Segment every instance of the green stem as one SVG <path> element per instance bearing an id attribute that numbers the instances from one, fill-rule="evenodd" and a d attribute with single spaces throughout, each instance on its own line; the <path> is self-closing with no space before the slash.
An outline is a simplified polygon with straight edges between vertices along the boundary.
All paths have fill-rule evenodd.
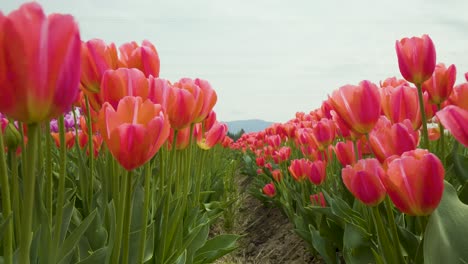
<path id="1" fill-rule="evenodd" d="M 205 164 L 206 156 L 206 150 L 201 150 L 201 155 L 199 165 L 198 163 L 197 173 L 194 177 L 196 180 L 196 186 L 195 193 L 194 206 L 196 206 L 200 203 L 201 195 L 202 176 L 202 170 Z"/>
<path id="2" fill-rule="evenodd" d="M 59 178 L 57 195 L 56 214 L 55 218 L 54 239 L 54 247 L 51 249 L 55 251 L 55 256 L 58 252 L 58 248 L 61 243 L 60 239 L 62 224 L 63 211 L 65 196 L 66 167 L 66 153 L 65 132 L 64 119 L 63 115 L 58 118 L 59 129 L 60 149 L 60 171 Z"/>
<path id="3" fill-rule="evenodd" d="M 94 152 L 92 134 L 93 136 L 92 127 L 92 120 L 90 106 L 89 101 L 87 96 L 85 96 L 85 99 L 87 111 L 87 117 L 86 119 L 88 131 L 87 130 L 88 136 L 88 147 L 89 155 L 90 173 L 88 178 L 89 180 L 88 199 L 88 208 L 91 208 L 91 204 L 93 200 L 94 182 Z"/>
<path id="4" fill-rule="evenodd" d="M 3 136 L 0 130 L 0 169 L 2 200 L 2 210 L 3 218 L 6 219 L 11 216 L 12 212 L 11 207 L 10 192 L 8 176 L 8 172 L 5 154 L 4 149 Z M 3 236 L 4 262 L 8 264 L 13 263 L 13 222 L 14 220 L 10 218 L 8 221 L 4 237 Z"/>
<path id="5" fill-rule="evenodd" d="M 15 238 L 16 244 L 18 244 L 20 239 L 19 236 L 21 232 L 21 226 L 20 203 L 21 203 L 20 196 L 19 186 L 18 169 L 18 160 L 16 154 L 16 150 L 9 150 L 9 154 L 11 163 L 12 181 L 12 189 L 13 205 L 13 209 L 14 217 L 13 215 L 15 234 Z"/>
<path id="6" fill-rule="evenodd" d="M 129 260 L 129 249 L 130 235 L 130 231 L 132 216 L 132 207 L 133 185 L 132 183 L 133 171 L 129 171 L 127 175 L 128 179 L 127 180 L 127 187 L 126 196 L 125 203 L 126 201 L 125 210 L 123 230 L 123 237 L 122 235 L 123 243 L 122 247 L 123 257 L 122 262 L 123 264 L 127 264 Z"/>
<path id="7" fill-rule="evenodd" d="M 84 212 L 89 213 L 90 211 L 87 204 L 85 200 L 86 198 L 86 191 L 87 181 L 85 175 L 86 168 L 82 168 L 85 167 L 81 164 L 85 164 L 81 150 L 79 139 L 77 116 L 75 111 L 73 109 L 72 113 L 73 113 L 75 132 L 75 149 L 76 149 L 79 160 L 78 172 L 79 178 L 79 187 L 83 203 L 84 211 Z M 80 132 L 84 133 L 84 130 Z"/>
<path id="8" fill-rule="evenodd" d="M 52 148 L 50 126 L 48 121 L 45 127 L 46 131 L 45 133 L 46 145 L 45 161 L 46 159 L 46 167 L 45 172 L 46 172 L 45 201 L 45 205 L 46 209 L 49 214 L 48 216 L 49 218 L 49 226 L 52 230 L 53 222 L 53 186 L 52 165 L 52 161 L 51 154 Z"/>
<path id="9" fill-rule="evenodd" d="M 32 230 L 33 210 L 35 191 L 36 171 L 37 149 L 39 141 L 39 130 L 40 126 L 36 123 L 28 124 L 28 147 L 26 153 L 26 169 L 23 180 L 24 190 L 24 196 L 22 217 L 22 229 L 19 252 L 19 263 L 26 264 L 30 264 L 30 248 L 33 234 Z M 20 131 L 23 129 L 20 125 Z"/>
<path id="10" fill-rule="evenodd" d="M 395 256 L 393 251 L 392 248 L 394 245 L 391 244 L 388 237 L 379 211 L 378 206 L 374 206 L 373 208 L 372 206 L 372 212 L 370 212 L 374 221 L 375 226 L 376 228 L 379 247 L 380 251 L 384 257 L 385 262 L 388 263 L 398 263 Z"/>
<path id="11" fill-rule="evenodd" d="M 140 249 L 138 257 L 137 263 L 143 263 L 144 261 L 144 257 L 146 242 L 147 221 L 149 208 L 150 196 L 150 186 L 151 166 L 151 162 L 147 162 L 145 165 L 145 171 L 144 192 L 144 202 L 143 209 L 142 226 L 142 230 L 140 238 L 140 245 L 139 249 Z"/>
<path id="12" fill-rule="evenodd" d="M 126 212 L 125 206 L 126 204 L 126 200 L 127 194 L 126 196 L 128 182 L 127 182 L 129 177 L 126 177 L 129 175 L 123 175 L 121 181 L 122 179 L 122 183 L 118 197 L 119 202 L 118 210 L 119 208 L 117 220 L 116 233 L 113 250 L 112 257 L 112 262 L 110 263 L 119 263 L 120 253 L 122 238 L 123 229 L 125 212 Z"/>
<path id="13" fill-rule="evenodd" d="M 439 125 L 440 139 L 439 143 L 440 145 L 440 157 L 442 162 L 445 168 L 446 161 L 445 154 L 445 142 L 444 128 L 441 122 L 439 122 L 438 127 Z M 437 106 L 440 112 L 441 106 L 439 103 Z"/>
<path id="14" fill-rule="evenodd" d="M 384 201 L 384 203 L 387 215 L 388 220 L 388 224 L 390 225 L 393 240 L 392 243 L 394 246 L 399 263 L 406 263 L 402 254 L 401 250 L 400 243 L 394 216 L 392 208 L 392 205 L 389 198 L 387 196 Z"/>
<path id="15" fill-rule="evenodd" d="M 422 143 L 422 147 L 430 151 L 429 146 L 428 134 L 427 125 L 427 120 L 425 110 L 424 102 L 423 98 L 423 94 L 421 84 L 416 84 L 417 89 L 418 93 L 419 104 L 422 121 L 423 130 L 422 131 L 423 138 Z"/>
<path id="16" fill-rule="evenodd" d="M 355 161 L 356 163 L 359 159 L 359 154 L 357 140 L 353 140 L 352 143 L 353 141 L 353 145 L 355 157 L 356 160 Z"/>

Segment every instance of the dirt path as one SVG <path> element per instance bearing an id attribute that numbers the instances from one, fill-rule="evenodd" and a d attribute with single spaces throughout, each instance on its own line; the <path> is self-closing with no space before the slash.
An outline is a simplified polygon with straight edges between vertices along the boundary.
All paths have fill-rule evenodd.
<path id="1" fill-rule="evenodd" d="M 293 228 L 285 216 L 276 208 L 271 208 L 264 205 L 258 200 L 249 194 L 248 189 L 249 179 L 241 175 L 242 179 L 239 185 L 241 195 L 236 222 L 233 233 L 242 234 L 246 235 L 239 242 L 240 245 L 238 249 L 216 263 L 221 264 L 236 263 L 255 264 L 271 264 L 290 263 L 294 264 L 313 263 L 323 263 L 323 261 L 314 258 L 309 252 L 306 244 L 293 232 Z"/>

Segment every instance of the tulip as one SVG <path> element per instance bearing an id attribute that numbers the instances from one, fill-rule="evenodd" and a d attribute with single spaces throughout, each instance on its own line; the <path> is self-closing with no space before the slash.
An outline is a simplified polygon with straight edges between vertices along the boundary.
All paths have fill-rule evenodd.
<path id="1" fill-rule="evenodd" d="M 134 68 L 130 69 L 126 68 L 120 68 L 116 70 L 109 70 L 105 72 L 102 78 L 101 87 L 101 97 L 104 102 L 108 102 L 116 110 L 120 100 L 126 96 L 138 96 L 145 100 L 148 98 L 149 92 L 149 87 L 148 80 L 140 70 Z"/>
<path id="2" fill-rule="evenodd" d="M 157 77 L 159 76 L 160 66 L 160 61 L 159 56 L 154 45 L 147 40 L 143 40 L 141 47 L 135 42 L 125 43 L 119 47 L 122 62 L 129 68 L 136 68 L 143 72 L 146 77 L 152 76 Z"/>
<path id="3" fill-rule="evenodd" d="M 396 41 L 395 47 L 398 59 L 399 68 L 402 75 L 409 82 L 419 85 L 430 78 L 434 71 L 436 63 L 436 54 L 434 45 L 431 39 L 428 35 L 424 35 L 421 37 L 404 38 L 399 41 Z"/>
<path id="4" fill-rule="evenodd" d="M 204 131 L 210 130 L 217 122 L 216 116 L 216 112 L 212 111 L 211 111 L 205 119 L 203 120 L 202 125 Z"/>
<path id="5" fill-rule="evenodd" d="M 326 207 L 326 202 L 324 196 L 322 192 L 321 192 L 317 194 L 310 195 L 310 199 L 313 206 L 317 206 Z"/>
<path id="6" fill-rule="evenodd" d="M 442 62 L 435 67 L 435 70 L 431 78 L 426 81 L 422 83 L 422 87 L 423 91 L 427 91 L 429 96 L 429 101 L 434 104 L 440 104 L 446 100 L 452 92 L 455 83 L 456 77 L 456 69 L 455 65 L 451 65 L 447 68 Z"/>
<path id="7" fill-rule="evenodd" d="M 217 144 L 222 142 L 228 131 L 227 125 L 223 123 L 216 123 L 212 128 L 205 133 L 204 132 L 204 137 L 200 137 L 200 139 L 197 139 L 197 145 L 202 149 L 206 150 L 210 149 L 216 145 Z"/>
<path id="8" fill-rule="evenodd" d="M 217 95 L 214 89 L 213 89 L 208 81 L 197 78 L 194 82 L 201 90 L 203 94 L 203 102 L 202 107 L 200 111 L 194 121 L 196 123 L 203 121 L 209 114 L 212 110 L 217 101 Z"/>
<path id="9" fill-rule="evenodd" d="M 379 118 L 381 110 L 381 104 L 380 93 L 376 85 L 367 80 L 360 82 L 358 86 L 350 85 L 346 85 L 341 87 L 333 92 L 330 101 L 334 109 L 347 126 L 356 133 L 365 134 L 370 132 Z"/>
<path id="10" fill-rule="evenodd" d="M 75 132 L 71 131 L 69 131 L 65 133 L 65 144 L 67 149 L 71 149 L 74 145 L 75 141 Z M 60 148 L 60 140 L 59 133 L 53 132 L 52 131 L 51 135 L 54 140 L 57 147 Z"/>
<path id="11" fill-rule="evenodd" d="M 294 159 L 296 160 L 292 160 L 290 165 L 288 168 L 289 172 L 290 172 L 292 177 L 297 181 L 302 181 L 306 178 L 307 174 L 306 173 L 304 164 L 308 162 L 310 163 L 311 162 L 305 159 Z"/>
<path id="12" fill-rule="evenodd" d="M 395 88 L 391 87 L 386 87 L 382 88 L 381 93 L 382 103 L 382 107 L 384 115 L 393 123 L 397 123 L 402 122 L 406 119 L 410 120 L 412 124 L 414 129 L 419 129 L 422 124 L 420 109 L 418 102 L 418 93 L 417 89 L 406 85 L 402 85 Z M 424 97 L 424 104 L 426 107 L 426 115 L 428 118 L 433 115 L 431 107 L 428 102 L 428 96 L 425 92 Z"/>
<path id="13" fill-rule="evenodd" d="M 0 111 L 13 119 L 26 123 L 36 123 L 54 118 L 69 110 L 78 95 L 81 67 L 80 58 L 80 48 L 81 42 L 77 24 L 71 15 L 54 14 L 46 16 L 38 3 L 33 2 L 22 5 L 19 9 L 4 17 L 0 12 Z"/>
<path id="14" fill-rule="evenodd" d="M 173 90 L 169 81 L 160 78 L 156 78 L 152 76 L 151 75 L 148 79 L 149 85 L 149 91 L 148 98 L 152 100 L 155 104 L 160 104 L 163 108 L 166 112 L 167 110 L 167 106 L 169 102 L 171 99 L 171 94 Z"/>
<path id="15" fill-rule="evenodd" d="M 107 45 L 102 39 L 93 39 L 86 42 L 82 42 L 81 47 L 81 61 L 82 65 L 81 78 L 81 84 L 83 88 L 91 94 L 95 93 L 99 94 L 102 77 L 106 70 L 119 68 L 122 64 L 119 59 L 116 47 L 114 43 Z"/>
<path id="16" fill-rule="evenodd" d="M 272 176 L 275 181 L 278 182 L 282 180 L 283 175 L 281 170 L 280 169 L 276 169 L 272 171 L 271 172 Z"/>
<path id="17" fill-rule="evenodd" d="M 457 106 L 452 105 L 446 107 L 437 113 L 436 115 L 439 120 L 446 129 L 452 134 L 454 138 L 468 148 L 468 110 L 463 109 Z"/>
<path id="18" fill-rule="evenodd" d="M 275 187 L 273 183 L 269 183 L 265 185 L 262 190 L 265 195 L 271 198 L 275 196 L 276 194 L 276 192 Z"/>
<path id="19" fill-rule="evenodd" d="M 191 134 L 190 135 L 191 130 L 189 126 L 179 130 L 177 130 L 177 135 L 175 143 L 175 146 L 177 150 L 181 150 L 187 148 L 190 142 Z M 170 128 L 170 134 L 168 138 L 168 148 L 171 149 L 174 142 L 174 136 L 175 134 L 174 129 Z"/>
<path id="20" fill-rule="evenodd" d="M 308 176 L 310 181 L 316 185 L 320 185 L 321 184 L 325 181 L 326 177 L 326 162 L 321 160 L 317 160 L 317 161 L 312 162 L 310 168 L 310 172 Z"/>
<path id="21" fill-rule="evenodd" d="M 144 101 L 139 97 L 126 96 L 119 102 L 116 111 L 110 103 L 105 103 L 99 114 L 99 130 L 110 151 L 116 160 L 127 170 L 132 170 L 144 164 L 153 157 L 168 137 L 170 129 L 169 124 L 161 106 L 153 103 L 148 99 Z"/>
<path id="22" fill-rule="evenodd" d="M 276 148 L 278 148 L 281 144 L 281 137 L 278 135 L 271 135 L 273 136 L 268 136 L 266 139 L 267 144 L 268 144 L 273 147 Z"/>
<path id="23" fill-rule="evenodd" d="M 283 147 L 278 150 L 279 151 L 274 151 L 272 158 L 274 159 L 275 163 L 279 164 L 284 162 L 288 161 L 291 154 L 291 148 L 289 147 Z"/>
<path id="24" fill-rule="evenodd" d="M 169 96 L 169 100 L 167 106 L 167 114 L 172 128 L 176 130 L 180 130 L 189 126 L 193 121 L 195 117 L 195 110 L 200 108 L 197 106 L 196 97 L 189 91 L 185 89 L 176 88 L 172 88 L 172 91 Z"/>
<path id="25" fill-rule="evenodd" d="M 382 116 L 373 131 L 369 135 L 369 140 L 370 146 L 377 159 L 382 163 L 387 158 L 393 155 L 400 155 L 407 151 L 416 149 L 419 142 L 419 132 L 414 130 L 410 121 L 407 119 L 400 123 L 396 123 L 392 125 L 390 121 L 384 116 Z"/>
<path id="26" fill-rule="evenodd" d="M 432 213 L 438 205 L 442 197 L 444 186 L 444 168 L 441 161 L 435 155 L 424 149 L 416 149 L 402 154 L 401 157 L 391 158 L 387 166 L 387 173 L 381 177 L 389 196 L 397 208 L 402 212 L 410 215 L 421 216 L 428 215 Z"/>
<path id="27" fill-rule="evenodd" d="M 350 192 L 360 201 L 369 206 L 375 206 L 382 202 L 386 195 L 386 191 L 380 179 L 386 174 L 384 170 L 377 159 L 371 158 L 366 159 L 361 159 L 354 166 L 349 165 L 342 169 L 342 178 L 345 185 Z"/>
<path id="28" fill-rule="evenodd" d="M 406 80 L 400 79 L 395 78 L 397 77 L 392 77 L 385 79 L 386 80 L 380 82 L 380 87 L 382 88 L 390 86 L 395 88 L 401 85 L 409 85 L 409 84 Z"/>
<path id="29" fill-rule="evenodd" d="M 323 118 L 312 126 L 312 136 L 315 143 L 319 150 L 322 151 L 332 143 L 335 138 L 336 133 L 335 132 L 336 127 L 334 122 L 331 120 Z"/>
<path id="30" fill-rule="evenodd" d="M 226 135 L 223 140 L 221 144 L 223 148 L 229 148 L 227 147 L 231 148 L 233 143 L 234 143 L 233 139 Z"/>
<path id="31" fill-rule="evenodd" d="M 462 108 L 468 111 L 468 83 L 462 83 L 462 84 L 455 86 L 448 100 L 450 104 L 452 104 Z"/>
<path id="32" fill-rule="evenodd" d="M 342 166 L 345 167 L 348 165 L 354 165 L 356 162 L 356 156 L 353 142 L 349 140 L 345 141 L 347 142 L 339 142 L 335 145 L 334 150 L 337 157 Z M 358 145 L 358 156 L 360 160 L 362 157 L 361 149 Z"/>

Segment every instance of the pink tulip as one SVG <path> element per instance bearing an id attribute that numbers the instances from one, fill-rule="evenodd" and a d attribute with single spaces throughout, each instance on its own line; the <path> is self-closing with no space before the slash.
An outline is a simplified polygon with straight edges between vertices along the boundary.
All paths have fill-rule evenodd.
<path id="1" fill-rule="evenodd" d="M 78 96 L 81 66 L 80 54 L 81 42 L 78 27 L 71 15 L 53 14 L 46 16 L 38 3 L 32 2 L 23 5 L 6 16 L 0 13 L 0 111 L 13 119 L 27 123 L 34 123 L 52 119 L 69 110 Z"/>

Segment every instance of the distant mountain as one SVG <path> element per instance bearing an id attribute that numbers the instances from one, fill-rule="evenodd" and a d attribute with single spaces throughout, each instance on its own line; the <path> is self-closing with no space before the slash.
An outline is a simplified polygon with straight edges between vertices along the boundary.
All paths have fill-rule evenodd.
<path id="1" fill-rule="evenodd" d="M 273 124 L 273 122 L 263 121 L 265 120 L 254 119 L 250 119 L 252 120 L 239 120 L 235 121 L 225 122 L 227 124 L 229 132 L 233 133 L 237 133 L 238 132 L 242 129 L 247 133 L 252 132 L 256 132 L 261 131 Z"/>

